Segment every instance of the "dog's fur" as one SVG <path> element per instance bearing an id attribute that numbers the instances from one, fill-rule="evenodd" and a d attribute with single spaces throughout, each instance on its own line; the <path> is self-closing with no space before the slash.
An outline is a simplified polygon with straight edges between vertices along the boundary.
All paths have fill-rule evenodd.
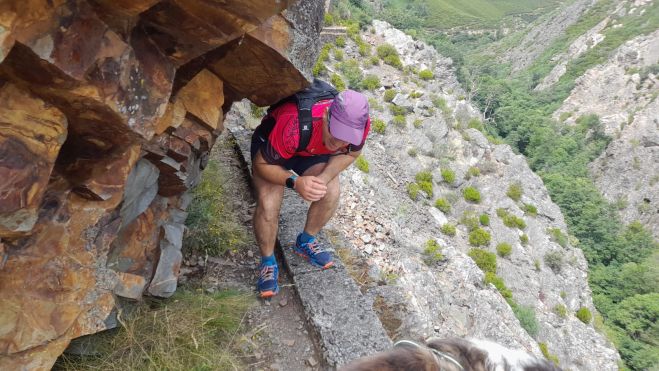
<path id="1" fill-rule="evenodd" d="M 435 349 L 451 357 L 461 364 L 465 371 L 561 371 L 554 364 L 543 359 L 539 359 L 522 351 L 508 349 L 498 344 L 489 341 L 470 339 L 451 338 L 447 339 L 430 339 L 419 347 L 411 346 L 397 346 L 390 350 L 356 360 L 340 369 L 344 371 L 445 371 L 461 371 L 452 361 L 435 356 L 429 348 Z"/>

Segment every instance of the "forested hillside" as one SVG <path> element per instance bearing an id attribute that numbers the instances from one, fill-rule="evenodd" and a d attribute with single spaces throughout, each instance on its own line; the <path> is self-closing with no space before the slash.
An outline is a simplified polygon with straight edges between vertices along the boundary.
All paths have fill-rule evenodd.
<path id="1" fill-rule="evenodd" d="M 622 224 L 616 208 L 599 193 L 588 171 L 588 165 L 603 153 L 613 138 L 605 132 L 598 115 L 586 115 L 572 118 L 571 126 L 563 123 L 567 115 L 558 120 L 551 117 L 570 94 L 579 78 L 590 69 L 609 60 L 623 43 L 640 35 L 648 35 L 659 28 L 659 4 L 655 1 L 621 1 L 603 0 L 586 3 L 583 14 L 550 38 L 546 47 L 529 65 L 514 69 L 513 52 L 524 52 L 525 36 L 531 32 L 542 32 L 543 23 L 563 8 L 575 2 L 503 1 L 460 2 L 456 1 L 400 1 L 366 2 L 352 0 L 339 2 L 337 8 L 362 24 L 368 23 L 371 15 L 388 21 L 435 46 L 440 53 L 452 57 L 458 68 L 458 77 L 468 95 L 484 114 L 487 123 L 482 129 L 492 141 L 503 140 L 526 157 L 531 168 L 542 178 L 554 202 L 558 204 L 568 223 L 571 243 L 580 247 L 589 261 L 589 278 L 595 304 L 601 315 L 596 314 L 594 324 L 616 344 L 627 367 L 638 370 L 654 368 L 659 364 L 659 270 L 656 265 L 659 258 L 659 245 L 641 223 Z M 569 49 L 577 39 L 598 25 L 597 38 L 586 42 L 578 53 L 571 53 Z M 564 71 L 552 83 L 537 89 L 565 54 Z M 463 32 L 443 31 L 460 26 Z M 646 73 L 656 77 L 657 71 L 650 68 Z M 503 33 L 503 27 L 513 27 Z"/>

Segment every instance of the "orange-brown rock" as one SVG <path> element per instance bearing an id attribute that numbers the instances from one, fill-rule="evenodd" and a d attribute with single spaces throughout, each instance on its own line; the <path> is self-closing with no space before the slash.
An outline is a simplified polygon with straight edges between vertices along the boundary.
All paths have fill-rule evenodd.
<path id="1" fill-rule="evenodd" d="M 17 43 L 4 60 L 0 73 L 13 81 L 26 85 L 35 93 L 61 107 L 70 119 L 72 126 L 76 125 L 74 118 L 83 115 L 85 120 L 99 120 L 119 133 L 129 130 L 147 139 L 153 134 L 153 125 L 165 110 L 175 72 L 173 67 L 159 52 L 156 47 L 145 34 L 135 31 L 130 40 L 135 49 L 104 23 L 84 0 L 68 1 L 28 0 L 21 11 L 30 14 L 29 19 L 16 21 L 24 27 L 15 27 L 14 37 Z"/>
<path id="2" fill-rule="evenodd" d="M 142 14 L 141 25 L 151 36 L 156 43 L 178 67 L 203 54 L 230 42 L 253 30 L 272 16 L 287 8 L 291 1 L 251 0 L 253 1 L 231 0 L 224 1 L 220 7 L 216 2 L 207 0 L 201 1 L 167 0 L 161 2 Z"/>
<path id="3" fill-rule="evenodd" d="M 188 191 L 197 183 L 216 137 L 223 128 L 224 115 L 234 101 L 247 96 L 263 106 L 306 86 L 316 47 L 312 48 L 322 16 L 322 5 L 310 2 L 247 0 L 1 0 L 0 5 L 0 339 L 0 369 L 48 370 L 71 339 L 117 326 L 116 313 L 124 298 L 135 300 L 144 295 L 167 297 L 175 291 L 180 267 L 185 210 L 191 199 Z"/>
<path id="4" fill-rule="evenodd" d="M 176 98 L 183 106 L 183 107 L 192 118 L 201 123 L 206 125 L 212 131 L 217 130 L 223 118 L 222 107 L 224 103 L 223 86 L 223 82 L 216 75 L 205 69 L 203 69 L 179 91 Z"/>
<path id="5" fill-rule="evenodd" d="M 0 129 L 0 189 L 4 190 L 0 194 L 0 237 L 15 237 L 29 232 L 36 222 L 40 203 L 57 156 L 66 137 L 67 129 L 67 120 L 61 111 L 12 84 L 0 81 Z"/>

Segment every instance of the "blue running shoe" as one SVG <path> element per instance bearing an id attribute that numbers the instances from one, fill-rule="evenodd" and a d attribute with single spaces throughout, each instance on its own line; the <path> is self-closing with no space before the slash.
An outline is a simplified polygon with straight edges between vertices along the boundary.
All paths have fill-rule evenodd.
<path id="1" fill-rule="evenodd" d="M 317 239 L 313 238 L 306 243 L 301 243 L 299 236 L 298 236 L 294 250 L 295 253 L 303 257 L 313 265 L 317 266 L 323 269 L 327 269 L 333 266 L 334 264 L 332 256 L 330 252 L 325 250 Z"/>
<path id="2" fill-rule="evenodd" d="M 275 263 L 274 265 L 261 264 L 259 270 L 259 277 L 257 285 L 258 290 L 260 298 L 270 298 L 274 296 L 279 292 L 278 281 L 278 267 Z"/>

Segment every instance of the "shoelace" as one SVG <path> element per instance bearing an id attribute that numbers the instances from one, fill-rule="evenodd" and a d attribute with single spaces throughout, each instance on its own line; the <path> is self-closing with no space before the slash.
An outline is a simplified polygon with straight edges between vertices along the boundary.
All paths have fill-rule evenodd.
<path id="1" fill-rule="evenodd" d="M 313 241 L 306 244 L 307 247 L 313 255 L 316 255 L 326 251 L 322 248 L 322 246 L 317 240 L 313 240 Z"/>
<path id="2" fill-rule="evenodd" d="M 274 280 L 274 275 L 275 267 L 273 266 L 265 266 L 261 269 L 260 273 L 260 277 L 262 282 L 270 280 Z"/>

